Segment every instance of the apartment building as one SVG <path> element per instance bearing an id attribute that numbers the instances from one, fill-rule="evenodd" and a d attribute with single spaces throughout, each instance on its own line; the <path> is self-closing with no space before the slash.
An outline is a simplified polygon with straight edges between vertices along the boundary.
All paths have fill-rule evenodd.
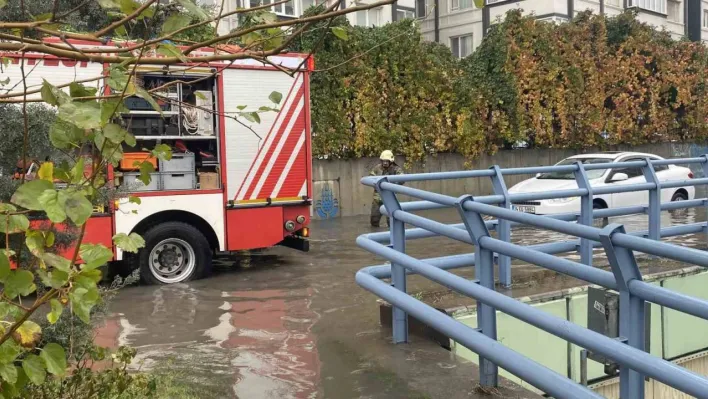
<path id="1" fill-rule="evenodd" d="M 597 14 L 616 15 L 629 8 L 638 9 L 638 19 L 660 28 L 667 29 L 675 39 L 686 37 L 692 40 L 708 41 L 708 1 L 700 0 L 485 0 L 485 6 L 481 9 L 475 7 L 473 0 L 416 0 L 416 16 L 421 19 L 421 31 L 426 40 L 438 42 L 448 45 L 456 56 L 462 58 L 470 55 L 481 42 L 489 27 L 501 20 L 508 11 L 516 8 L 522 9 L 525 14 L 535 15 L 538 19 L 558 23 L 567 21 L 580 12 L 590 10 Z"/>
<path id="2" fill-rule="evenodd" d="M 398 0 L 397 3 L 362 11 L 357 11 L 346 15 L 351 25 L 372 27 L 384 25 L 391 22 L 415 17 L 415 0 Z M 322 3 L 321 0 L 292 0 L 286 3 L 273 5 L 270 10 L 280 18 L 284 19 L 300 17 L 306 9 L 314 5 Z M 279 0 L 225 0 L 223 14 L 229 13 L 241 7 L 248 8 L 268 4 L 279 3 Z M 218 34 L 224 34 L 238 28 L 238 16 L 234 15 L 221 20 L 218 27 Z M 359 1 L 343 0 L 327 0 L 331 1 L 341 1 L 340 7 L 344 8 L 373 3 L 376 0 L 363 0 Z M 221 8 L 221 0 L 203 0 L 204 4 Z"/>

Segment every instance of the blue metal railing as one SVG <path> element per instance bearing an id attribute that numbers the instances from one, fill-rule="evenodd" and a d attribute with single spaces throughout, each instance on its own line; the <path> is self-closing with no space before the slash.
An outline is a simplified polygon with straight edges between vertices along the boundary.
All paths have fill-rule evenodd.
<path id="1" fill-rule="evenodd" d="M 359 246 L 390 261 L 391 265 L 372 266 L 358 271 L 356 283 L 393 304 L 393 338 L 395 343 L 406 342 L 408 338 L 407 313 L 412 315 L 480 355 L 480 383 L 484 386 L 496 386 L 498 382 L 498 365 L 554 397 L 595 398 L 600 395 L 496 342 L 496 310 L 501 311 L 616 362 L 620 367 L 620 398 L 644 398 L 644 377 L 650 377 L 696 397 L 708 398 L 708 379 L 645 352 L 645 300 L 708 320 L 708 302 L 643 282 L 633 251 L 708 267 L 708 253 L 662 242 L 659 238 L 706 231 L 707 222 L 661 228 L 660 211 L 708 205 L 706 198 L 661 205 L 660 189 L 708 184 L 708 178 L 665 182 L 659 182 L 653 168 L 658 165 L 701 164 L 704 171 L 708 170 L 708 156 L 699 158 L 584 165 L 580 163 L 566 166 L 482 170 L 363 178 L 362 182 L 379 190 L 384 203 L 382 211 L 391 217 L 391 232 L 361 235 L 357 240 Z M 500 278 L 510 278 L 510 259 L 515 258 L 620 292 L 620 338 L 613 339 L 554 316 L 495 291 L 494 271 L 495 255 L 499 260 Z M 406 294 L 406 275 L 415 273 L 477 300 L 477 329 L 472 329 Z M 545 173 L 548 172 L 575 173 L 578 189 L 526 194 L 508 194 L 503 179 L 503 175 Z M 477 197 L 467 196 L 456 198 L 396 184 L 404 182 L 489 176 L 493 181 L 494 195 Z M 475 253 L 441 257 L 420 260 L 405 254 L 406 240 L 424 238 L 442 235 L 476 247 Z M 541 216 L 513 211 L 509 207 L 512 202 L 563 197 L 578 196 L 582 198 L 580 214 Z M 590 187 L 585 170 L 638 167 L 643 170 L 647 182 L 621 186 Z M 577 237 L 573 240 L 527 246 L 511 243 L 509 229 L 517 225 L 531 226 Z M 593 194 L 649 190 L 649 205 L 597 210 L 592 209 Z M 593 218 L 602 218 L 647 212 L 649 219 L 649 231 L 627 233 L 621 225 L 613 224 L 601 229 L 591 226 Z M 455 208 L 464 223 L 448 225 L 411 213 L 411 211 L 446 207 Z M 591 264 L 593 247 L 603 247 L 611 267 L 611 272 L 593 268 Z M 445 270 L 470 266 L 475 266 L 475 280 L 469 281 Z M 579 249 L 582 263 L 551 255 Z M 421 201 L 401 203 L 397 196 L 403 194 Z M 498 239 L 490 236 L 489 229 L 497 229 Z M 383 282 L 381 278 L 391 278 L 391 285 Z M 496 217 L 486 222 L 481 215 Z M 416 227 L 406 230 L 405 223 Z"/>

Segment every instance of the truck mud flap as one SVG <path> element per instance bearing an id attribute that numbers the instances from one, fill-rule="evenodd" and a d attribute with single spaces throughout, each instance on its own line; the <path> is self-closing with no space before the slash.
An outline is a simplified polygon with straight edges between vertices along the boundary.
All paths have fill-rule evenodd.
<path id="1" fill-rule="evenodd" d="M 295 236 L 288 236 L 283 239 L 278 245 L 298 250 L 304 252 L 309 252 L 310 246 L 310 242 L 306 239 L 301 237 Z"/>

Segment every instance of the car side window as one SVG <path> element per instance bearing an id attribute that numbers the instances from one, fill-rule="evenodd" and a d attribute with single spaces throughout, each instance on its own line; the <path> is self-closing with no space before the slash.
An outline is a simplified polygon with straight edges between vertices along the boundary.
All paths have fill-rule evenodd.
<path id="1" fill-rule="evenodd" d="M 654 168 L 655 172 L 659 172 L 668 170 L 669 169 L 668 165 L 655 165 Z M 650 158 L 653 160 L 658 160 L 660 159 L 654 158 Z"/>
<path id="2" fill-rule="evenodd" d="M 644 176 L 640 167 L 635 168 L 619 168 L 613 169 L 611 175 L 610 173 L 609 179 L 612 180 L 613 176 L 619 173 L 626 173 L 629 179 L 641 176 Z M 632 162 L 645 160 L 642 158 L 632 158 L 626 159 L 619 162 Z"/>

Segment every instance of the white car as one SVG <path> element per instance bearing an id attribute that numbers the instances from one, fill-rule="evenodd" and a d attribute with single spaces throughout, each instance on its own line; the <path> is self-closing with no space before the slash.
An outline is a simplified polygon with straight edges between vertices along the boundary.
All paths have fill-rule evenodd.
<path id="1" fill-rule="evenodd" d="M 517 184 L 508 190 L 510 194 L 545 192 L 574 189 L 578 188 L 573 173 L 552 172 L 539 174 L 535 177 Z M 581 202 L 579 197 L 564 198 L 521 202 L 512 201 L 512 207 L 518 211 L 543 215 L 548 215 L 580 212 Z M 610 168 L 612 169 L 590 170 L 586 172 L 592 187 L 597 187 L 611 185 L 627 185 L 647 182 L 640 168 Z M 609 152 L 603 153 L 578 155 L 563 160 L 555 165 L 570 165 L 579 161 L 585 164 L 612 163 L 645 160 L 646 158 L 660 160 L 664 158 L 650 154 L 630 152 Z M 593 209 L 613 208 L 648 204 L 648 190 L 640 191 L 598 195 L 594 195 Z M 663 166 L 654 166 L 659 181 L 690 180 L 694 176 L 688 168 L 673 165 Z M 696 193 L 693 186 L 666 189 L 662 189 L 661 196 L 661 203 L 693 199 Z"/>

